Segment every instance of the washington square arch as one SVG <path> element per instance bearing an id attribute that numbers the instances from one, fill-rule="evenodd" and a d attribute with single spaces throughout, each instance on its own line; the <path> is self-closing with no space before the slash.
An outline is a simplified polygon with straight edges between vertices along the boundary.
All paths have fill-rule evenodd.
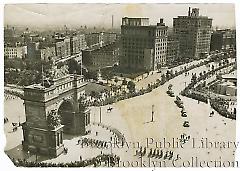
<path id="1" fill-rule="evenodd" d="M 23 125 L 23 146 L 24 150 L 32 151 L 51 156 L 57 156 L 61 154 L 64 150 L 63 139 L 63 133 L 70 134 L 79 135 L 83 135 L 87 133 L 90 122 L 90 113 L 87 108 L 83 110 L 79 100 L 83 95 L 85 91 L 85 87 L 87 83 L 84 80 L 83 76 L 74 74 L 66 74 L 64 75 L 58 74 L 51 82 L 50 84 L 46 83 L 28 86 L 24 88 L 24 101 L 25 107 L 26 121 Z M 56 123 L 50 126 L 49 122 Z"/>

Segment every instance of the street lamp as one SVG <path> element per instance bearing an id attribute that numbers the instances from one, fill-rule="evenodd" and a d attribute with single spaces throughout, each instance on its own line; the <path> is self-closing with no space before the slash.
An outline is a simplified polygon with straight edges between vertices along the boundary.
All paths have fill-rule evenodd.
<path id="1" fill-rule="evenodd" d="M 153 119 L 154 116 L 153 117 L 154 114 L 154 105 L 152 105 L 152 109 L 151 122 L 155 121 L 154 120 L 154 117 Z"/>
<path id="2" fill-rule="evenodd" d="M 102 122 L 102 118 L 101 109 L 101 105 L 100 107 L 100 123 Z"/>

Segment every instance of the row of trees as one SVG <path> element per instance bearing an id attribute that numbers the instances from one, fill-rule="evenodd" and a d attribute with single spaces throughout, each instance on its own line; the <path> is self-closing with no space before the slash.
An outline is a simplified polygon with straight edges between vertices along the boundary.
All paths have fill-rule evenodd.
<path id="1" fill-rule="evenodd" d="M 48 74 L 49 69 L 53 68 L 52 67 L 52 62 L 47 62 L 39 60 L 21 59 L 5 59 L 4 64 L 4 83 L 11 84 L 16 84 L 21 86 L 25 86 L 37 83 L 40 83 L 42 80 L 42 70 L 46 73 L 44 74 Z"/>

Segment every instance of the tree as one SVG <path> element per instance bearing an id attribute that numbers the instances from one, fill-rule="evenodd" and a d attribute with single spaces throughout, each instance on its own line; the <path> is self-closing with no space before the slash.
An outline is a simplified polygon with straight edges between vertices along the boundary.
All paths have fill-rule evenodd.
<path id="1" fill-rule="evenodd" d="M 116 76 L 115 78 L 114 81 L 117 85 L 117 83 L 119 80 Z"/>
<path id="2" fill-rule="evenodd" d="M 192 75 L 191 82 L 196 83 L 197 79 L 196 73 Z"/>
<path id="3" fill-rule="evenodd" d="M 212 65 L 212 69 L 213 71 L 215 67 L 213 66 L 215 65 Z"/>
<path id="4" fill-rule="evenodd" d="M 166 82 L 166 78 L 165 74 L 162 74 L 161 77 L 161 81 L 165 83 Z"/>
<path id="5" fill-rule="evenodd" d="M 57 114 L 59 113 L 56 112 L 56 110 L 52 110 L 48 113 L 47 118 L 47 124 L 50 129 L 53 129 L 61 125 L 61 116 Z"/>
<path id="6" fill-rule="evenodd" d="M 168 80 L 171 78 L 171 74 L 169 70 L 167 70 L 166 77 L 167 81 Z"/>
<path id="7" fill-rule="evenodd" d="M 90 96 L 92 97 L 96 97 L 96 93 L 97 95 L 96 91 L 91 91 Z"/>
<path id="8" fill-rule="evenodd" d="M 161 63 L 157 63 L 157 69 L 160 70 L 162 66 Z"/>
<path id="9" fill-rule="evenodd" d="M 108 81 L 112 79 L 113 75 L 113 73 L 111 71 L 107 70 L 103 70 L 102 72 L 102 76 L 106 81 L 107 79 L 107 83 L 108 85 Z"/>
<path id="10" fill-rule="evenodd" d="M 85 71 L 84 69 L 84 74 L 87 80 L 88 79 L 92 79 L 96 81 L 98 80 L 97 73 L 96 71 L 91 71 L 85 72 Z"/>
<path id="11" fill-rule="evenodd" d="M 135 83 L 133 81 L 129 81 L 127 84 L 127 88 L 128 88 L 130 92 L 135 92 Z"/>
<path id="12" fill-rule="evenodd" d="M 122 85 L 127 85 L 127 81 L 125 77 L 122 82 Z"/>

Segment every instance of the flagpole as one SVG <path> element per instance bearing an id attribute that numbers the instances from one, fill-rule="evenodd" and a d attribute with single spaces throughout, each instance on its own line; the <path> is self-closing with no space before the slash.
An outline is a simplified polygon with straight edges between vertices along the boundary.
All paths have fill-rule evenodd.
<path id="1" fill-rule="evenodd" d="M 81 76 L 82 74 L 82 59 L 81 61 Z"/>
<path id="2" fill-rule="evenodd" d="M 43 68 L 43 64 L 42 67 L 42 84 L 44 88 L 44 75 Z"/>

